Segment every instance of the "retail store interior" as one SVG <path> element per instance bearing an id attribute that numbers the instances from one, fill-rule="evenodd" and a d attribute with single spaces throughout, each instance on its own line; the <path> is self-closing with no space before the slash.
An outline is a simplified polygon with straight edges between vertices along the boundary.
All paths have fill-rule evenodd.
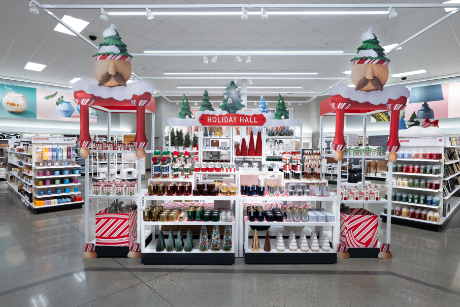
<path id="1" fill-rule="evenodd" d="M 457 306 L 460 297 L 460 107 L 460 0 L 379 1 L 227 1 L 71 1 L 3 0 L 0 23 L 0 213 L 0 306 L 61 306 Z"/>

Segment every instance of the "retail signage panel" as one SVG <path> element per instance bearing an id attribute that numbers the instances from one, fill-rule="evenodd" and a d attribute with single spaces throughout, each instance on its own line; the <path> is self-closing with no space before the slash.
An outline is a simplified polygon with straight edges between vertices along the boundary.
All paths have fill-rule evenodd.
<path id="1" fill-rule="evenodd" d="M 4 84 L 0 84 L 0 96 L 2 100 L 2 107 L 0 107 L 0 117 L 22 118 L 33 119 L 37 119 L 37 112 L 36 89 L 27 87 L 17 86 Z"/>
<path id="2" fill-rule="evenodd" d="M 434 137 L 432 138 L 400 138 L 399 141 L 401 145 L 401 146 L 408 147 L 414 146 L 415 147 L 419 147 L 424 146 L 422 147 L 431 146 L 436 146 L 443 147 L 444 145 L 444 138 L 442 137 Z"/>
<path id="3" fill-rule="evenodd" d="M 218 126 L 222 125 L 229 126 L 262 126 L 265 124 L 266 120 L 265 116 L 261 114 L 246 115 L 240 114 L 226 114 L 222 115 L 222 114 L 218 115 L 210 114 L 202 114 L 199 119 L 201 125 L 206 126 Z"/>
<path id="4" fill-rule="evenodd" d="M 35 143 L 74 143 L 78 140 L 77 139 L 76 137 L 57 137 L 37 136 L 33 136 L 32 138 L 32 142 Z"/>

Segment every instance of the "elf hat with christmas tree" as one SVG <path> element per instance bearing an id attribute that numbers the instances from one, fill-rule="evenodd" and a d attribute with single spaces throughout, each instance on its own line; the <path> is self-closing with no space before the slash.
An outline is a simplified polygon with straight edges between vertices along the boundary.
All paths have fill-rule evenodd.
<path id="1" fill-rule="evenodd" d="M 357 49 L 359 54 L 351 60 L 352 65 L 361 64 L 375 64 L 388 65 L 390 61 L 389 59 L 385 57 L 384 48 L 381 47 L 379 42 L 376 36 L 373 32 L 373 28 L 372 27 L 367 31 L 361 35 L 361 39 L 363 44 Z"/>
<path id="2" fill-rule="evenodd" d="M 110 59 L 117 60 L 131 61 L 133 57 L 127 51 L 127 45 L 122 42 L 119 34 L 116 30 L 115 24 L 110 24 L 112 25 L 103 32 L 104 41 L 99 44 L 99 52 L 93 55 L 94 60 L 106 60 Z"/>

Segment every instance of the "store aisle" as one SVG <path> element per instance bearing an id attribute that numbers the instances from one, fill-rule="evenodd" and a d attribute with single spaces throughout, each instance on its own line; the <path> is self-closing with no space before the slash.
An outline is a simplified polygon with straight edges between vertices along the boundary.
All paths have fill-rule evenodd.
<path id="1" fill-rule="evenodd" d="M 303 306 L 307 305 L 324 306 L 369 306 L 369 301 L 374 306 L 456 306 L 460 298 L 460 212 L 455 215 L 442 233 L 438 233 L 394 225 L 392 237 L 393 260 L 366 259 L 353 259 L 339 260 L 336 265 L 245 265 L 243 259 L 238 259 L 234 266 L 142 266 L 139 259 L 82 259 L 84 209 L 72 210 L 36 215 L 24 206 L 16 195 L 9 191 L 5 183 L 0 181 L 0 277 L 0 306 L 145 306 L 149 305 L 162 306 Z M 385 226 L 382 222 L 380 231 L 383 235 Z"/>

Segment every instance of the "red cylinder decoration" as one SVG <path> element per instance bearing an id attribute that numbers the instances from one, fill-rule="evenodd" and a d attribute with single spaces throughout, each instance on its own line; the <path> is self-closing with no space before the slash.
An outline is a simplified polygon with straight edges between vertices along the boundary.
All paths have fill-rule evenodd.
<path id="1" fill-rule="evenodd" d="M 133 95 L 131 102 L 136 108 L 136 116 L 137 124 L 136 135 L 134 141 L 135 145 L 137 149 L 136 152 L 136 156 L 140 159 L 145 157 L 145 150 L 143 150 L 147 147 L 148 141 L 145 132 L 145 108 L 150 104 L 151 100 L 151 92 L 146 92 L 141 95 Z"/>
<path id="2" fill-rule="evenodd" d="M 407 98 L 402 95 L 399 99 L 393 100 L 389 99 L 386 105 L 388 109 L 391 113 L 390 124 L 390 132 L 389 139 L 387 145 L 387 149 L 390 153 L 392 152 L 396 153 L 400 148 L 399 135 L 399 128 L 400 112 L 405 106 L 407 102 Z"/>
<path id="3" fill-rule="evenodd" d="M 75 103 L 80 106 L 80 134 L 78 140 L 80 148 L 88 148 L 91 144 L 91 138 L 89 132 L 89 106 L 93 104 L 95 100 L 93 94 L 88 94 L 83 91 L 75 91 L 74 94 L 74 99 Z"/>
<path id="4" fill-rule="evenodd" d="M 335 136 L 334 141 L 332 142 L 334 151 L 341 151 L 345 149 L 346 143 L 344 137 L 344 115 L 346 109 L 350 108 L 351 104 L 351 99 L 347 98 L 344 98 L 340 95 L 331 96 L 331 106 L 335 111 L 336 115 L 336 119 Z"/>

